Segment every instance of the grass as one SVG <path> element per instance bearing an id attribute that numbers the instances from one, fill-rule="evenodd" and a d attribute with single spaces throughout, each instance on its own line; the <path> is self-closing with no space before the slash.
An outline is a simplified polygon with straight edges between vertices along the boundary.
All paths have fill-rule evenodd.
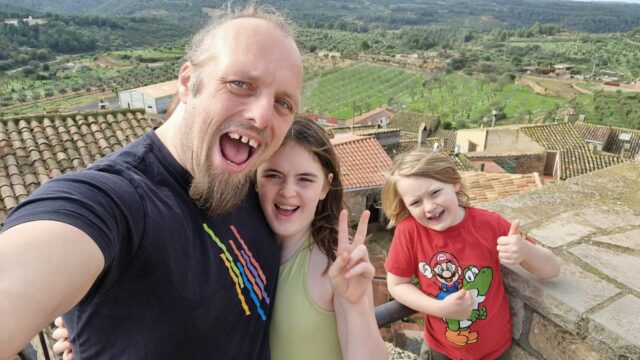
<path id="1" fill-rule="evenodd" d="M 309 111 L 328 114 L 343 119 L 352 118 L 355 101 L 356 115 L 381 106 L 391 106 L 397 109 L 429 113 L 439 116 L 454 123 L 459 127 L 480 125 L 483 117 L 491 118 L 491 109 L 502 108 L 508 117 L 539 117 L 557 109 L 569 107 L 567 99 L 536 94 L 529 87 L 512 84 L 489 83 L 479 78 L 455 74 L 445 75 L 440 78 L 423 73 L 388 67 L 360 63 L 343 68 L 332 69 L 325 75 L 305 80 L 305 106 Z"/>

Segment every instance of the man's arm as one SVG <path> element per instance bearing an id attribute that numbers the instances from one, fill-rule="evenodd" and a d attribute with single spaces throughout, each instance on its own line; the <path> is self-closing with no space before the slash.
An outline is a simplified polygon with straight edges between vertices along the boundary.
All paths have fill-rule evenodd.
<path id="1" fill-rule="evenodd" d="M 65 223 L 53 221 L 34 221 L 17 225 L 0 234 L 0 320 L 0 359 L 8 358 L 21 350 L 37 332 L 43 328 L 57 316 L 66 312 L 83 298 L 103 269 L 105 260 L 99 247 L 85 232 Z"/>

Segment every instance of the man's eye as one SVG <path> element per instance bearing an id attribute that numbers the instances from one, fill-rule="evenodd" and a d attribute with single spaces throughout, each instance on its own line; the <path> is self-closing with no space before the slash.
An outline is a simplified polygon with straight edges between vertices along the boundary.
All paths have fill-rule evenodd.
<path id="1" fill-rule="evenodd" d="M 248 88 L 248 84 L 243 81 L 235 80 L 230 82 L 231 85 L 237 88 L 245 89 Z"/>
<path id="2" fill-rule="evenodd" d="M 285 108 L 290 111 L 294 110 L 293 109 L 293 106 L 287 101 L 282 99 L 278 99 L 274 102 L 280 107 Z"/>

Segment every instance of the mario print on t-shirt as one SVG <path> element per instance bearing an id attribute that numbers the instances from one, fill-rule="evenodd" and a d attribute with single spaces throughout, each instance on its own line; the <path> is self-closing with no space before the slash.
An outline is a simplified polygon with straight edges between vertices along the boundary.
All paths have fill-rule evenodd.
<path id="1" fill-rule="evenodd" d="M 428 264 L 424 262 L 419 262 L 419 271 L 433 281 L 438 285 L 440 290 L 435 299 L 442 300 L 462 288 L 469 291 L 473 299 L 473 309 L 470 316 L 467 320 L 444 319 L 447 325 L 445 336 L 451 342 L 462 346 L 473 343 L 478 341 L 479 334 L 471 330 L 471 325 L 478 320 L 483 320 L 487 318 L 487 312 L 486 307 L 480 305 L 485 299 L 493 277 L 492 269 L 489 267 L 478 269 L 474 264 L 462 269 L 456 257 L 449 253 L 445 252 L 438 252 L 432 258 Z"/>

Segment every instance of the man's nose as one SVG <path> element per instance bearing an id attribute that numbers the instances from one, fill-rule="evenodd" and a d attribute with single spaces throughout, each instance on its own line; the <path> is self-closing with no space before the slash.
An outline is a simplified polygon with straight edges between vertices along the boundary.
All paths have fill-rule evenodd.
<path id="1" fill-rule="evenodd" d="M 267 96 L 263 95 L 258 97 L 253 98 L 250 106 L 248 116 L 249 120 L 253 122 L 256 127 L 263 129 L 267 128 L 271 123 L 273 119 L 274 115 L 274 101 L 272 97 Z"/>

